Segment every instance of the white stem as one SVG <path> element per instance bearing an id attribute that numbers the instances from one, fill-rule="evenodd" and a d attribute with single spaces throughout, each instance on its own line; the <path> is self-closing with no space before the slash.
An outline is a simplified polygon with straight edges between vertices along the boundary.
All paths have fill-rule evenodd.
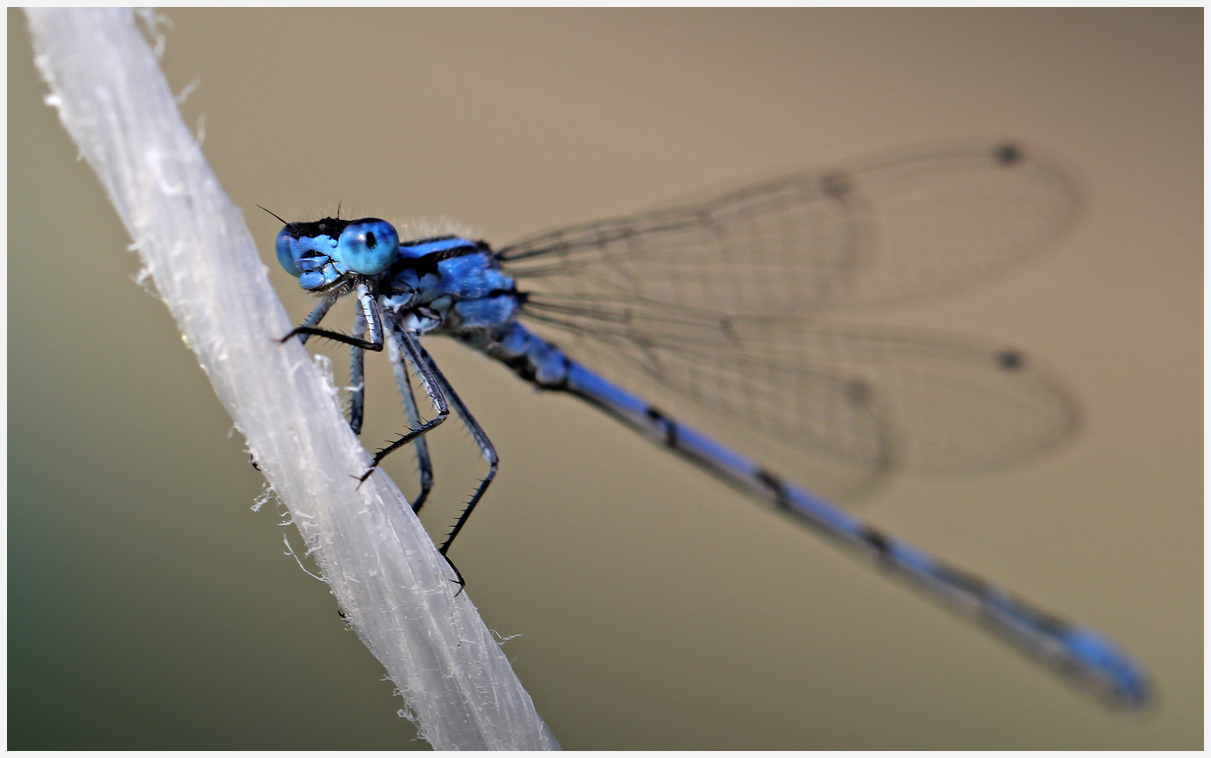
<path id="1" fill-rule="evenodd" d="M 273 289 L 239 209 L 226 196 L 183 120 L 154 55 L 135 26 L 130 9 L 28 10 L 38 68 L 52 90 L 48 98 L 118 211 L 152 279 L 270 484 L 290 511 L 309 550 L 350 623 L 395 682 L 422 734 L 437 749 L 546 749 L 559 747 L 465 592 L 457 597 L 451 572 L 393 482 L 379 471 L 358 488 L 354 477 L 367 469 L 369 458 L 342 418 L 333 390 L 300 344 L 277 342 L 292 326 Z"/>

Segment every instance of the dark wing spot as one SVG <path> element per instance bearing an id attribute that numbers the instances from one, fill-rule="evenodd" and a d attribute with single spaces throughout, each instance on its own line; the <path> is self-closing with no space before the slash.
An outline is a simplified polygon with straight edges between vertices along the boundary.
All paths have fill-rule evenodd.
<path id="1" fill-rule="evenodd" d="M 1025 361 L 1024 356 L 1020 353 L 1014 350 L 1006 350 L 997 354 L 996 359 L 999 366 L 1006 371 L 1017 371 L 1024 367 Z"/>
<path id="2" fill-rule="evenodd" d="M 829 173 L 822 177 L 821 182 L 821 190 L 825 196 L 836 199 L 842 199 L 847 195 L 851 193 L 853 189 L 852 184 L 847 176 L 841 173 Z"/>
<path id="3" fill-rule="evenodd" d="M 1018 146 L 1011 143 L 1007 143 L 996 148 L 994 155 L 997 162 L 1003 165 L 1011 165 L 1020 162 L 1023 158 L 1022 151 Z"/>
<path id="4" fill-rule="evenodd" d="M 862 408 L 866 407 L 871 403 L 873 394 L 872 388 L 866 380 L 856 378 L 845 381 L 845 396 L 850 405 L 856 408 Z"/>

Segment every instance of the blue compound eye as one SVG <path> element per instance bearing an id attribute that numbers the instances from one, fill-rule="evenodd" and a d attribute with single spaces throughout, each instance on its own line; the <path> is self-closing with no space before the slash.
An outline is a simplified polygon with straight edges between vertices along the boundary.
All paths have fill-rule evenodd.
<path id="1" fill-rule="evenodd" d="M 294 277 L 298 277 L 304 272 L 296 265 L 292 251 L 296 239 L 290 233 L 290 227 L 283 227 L 283 228 L 277 237 L 275 245 L 277 258 L 284 269 Z"/>
<path id="2" fill-rule="evenodd" d="M 341 234 L 338 242 L 337 255 L 351 271 L 366 275 L 372 275 L 380 273 L 387 269 L 394 260 L 399 248 L 398 234 L 392 225 L 381 219 L 367 218 L 351 222 Z"/>

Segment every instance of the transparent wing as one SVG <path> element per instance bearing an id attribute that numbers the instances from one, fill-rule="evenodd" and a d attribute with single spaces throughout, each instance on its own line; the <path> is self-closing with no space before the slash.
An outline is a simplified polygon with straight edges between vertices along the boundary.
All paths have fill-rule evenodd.
<path id="1" fill-rule="evenodd" d="M 843 170 L 799 173 L 723 194 L 710 200 L 546 232 L 501 249 L 502 265 L 530 290 L 547 294 L 638 299 L 743 316 L 806 316 L 824 310 L 892 303 L 945 292 L 995 273 L 1039 251 L 1066 231 L 1076 218 L 1079 204 L 1075 183 L 1044 158 L 1023 147 L 1004 143 L 939 145 L 874 156 Z"/>
<path id="2" fill-rule="evenodd" d="M 863 326 L 822 325 L 814 321 L 729 317 L 654 303 L 592 301 L 537 297 L 526 304 L 526 312 L 538 331 L 561 343 L 578 359 L 690 424 L 733 445 L 771 469 L 798 477 L 825 497 L 848 498 L 872 489 L 890 471 L 902 467 L 922 472 L 947 473 L 996 468 L 1032 457 L 1060 443 L 1078 428 L 1077 404 L 1049 373 L 1016 350 L 952 336 Z"/>
<path id="3" fill-rule="evenodd" d="M 990 142 L 917 148 L 868 158 L 844 170 L 800 173 L 665 209 L 547 232 L 501 249 L 502 264 L 529 294 L 522 311 L 541 332 L 596 370 L 769 466 L 800 477 L 826 496 L 843 497 L 868 489 L 897 466 L 937 472 L 990 468 L 1021 460 L 1057 444 L 1077 427 L 1076 405 L 1058 382 L 1017 352 L 953 337 L 823 324 L 818 317 L 824 312 L 899 302 L 946 292 L 996 273 L 1045 248 L 1072 225 L 1079 207 L 1076 184 L 1050 162 L 1024 147 Z"/>

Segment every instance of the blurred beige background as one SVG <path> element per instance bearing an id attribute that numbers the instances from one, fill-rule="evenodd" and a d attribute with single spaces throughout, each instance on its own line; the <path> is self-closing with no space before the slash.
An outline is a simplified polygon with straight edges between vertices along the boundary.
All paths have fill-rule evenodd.
<path id="1" fill-rule="evenodd" d="M 1058 367 L 1081 397 L 1088 423 L 1076 442 L 1035 465 L 965 480 L 896 482 L 863 510 L 879 526 L 1118 639 L 1152 669 L 1161 705 L 1144 719 L 1110 714 L 1009 650 L 572 399 L 537 394 L 500 368 L 451 344 L 432 349 L 501 450 L 501 476 L 452 552 L 488 625 L 513 638 L 505 649 L 564 748 L 1196 748 L 1202 745 L 1202 10 L 1154 11 L 630 11 L 170 11 L 164 66 L 175 91 L 202 80 L 183 108 L 190 124 L 205 116 L 205 152 L 258 238 L 288 310 L 300 320 L 310 303 L 272 259 L 277 223 L 253 204 L 296 218 L 343 206 L 346 214 L 459 219 L 496 244 L 544 228 L 647 207 L 667 197 L 756 172 L 820 164 L 927 139 L 1004 135 L 1033 141 L 1062 156 L 1088 186 L 1089 214 L 1059 251 L 986 287 L 877 320 L 961 331 L 1021 345 Z M 251 512 L 263 482 L 164 308 L 131 280 L 139 265 L 94 178 L 41 98 L 22 15 L 9 10 L 9 746 L 15 748 L 422 748 L 375 660 L 343 626 L 329 593 L 284 554 L 278 505 Z M 450 427 L 435 440 L 441 503 L 467 494 L 481 467 L 466 436 Z M 399 407 L 382 360 L 371 375 L 368 446 L 392 435 Z M 388 468 L 411 493 L 413 464 L 401 453 Z M 434 507 L 426 523 L 440 530 L 453 511 Z"/>

